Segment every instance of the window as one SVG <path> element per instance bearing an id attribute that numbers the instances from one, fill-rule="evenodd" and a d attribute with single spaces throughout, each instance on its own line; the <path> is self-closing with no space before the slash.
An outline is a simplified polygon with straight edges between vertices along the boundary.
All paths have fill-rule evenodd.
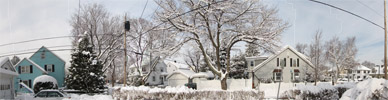
<path id="1" fill-rule="evenodd" d="M 47 97 L 64 97 L 62 96 L 56 92 L 48 92 L 47 95 Z"/>
<path id="2" fill-rule="evenodd" d="M 286 58 L 284 58 L 284 67 L 286 67 Z"/>
<path id="3" fill-rule="evenodd" d="M 277 67 L 279 67 L 279 58 L 277 58 Z"/>
<path id="4" fill-rule="evenodd" d="M 163 68 L 161 68 L 161 72 L 163 72 Z"/>
<path id="5" fill-rule="evenodd" d="M 360 73 L 360 71 L 357 71 L 357 73 Z"/>
<path id="6" fill-rule="evenodd" d="M 250 65 L 253 66 L 254 66 L 254 61 L 251 61 Z"/>
<path id="7" fill-rule="evenodd" d="M 40 97 L 46 97 L 47 93 L 48 92 L 40 92 L 35 96 Z"/>
<path id="8" fill-rule="evenodd" d="M 290 58 L 290 67 L 292 67 L 292 58 Z"/>
<path id="9" fill-rule="evenodd" d="M 43 50 L 41 54 L 41 59 L 44 59 L 45 57 L 45 50 Z"/>
<path id="10" fill-rule="evenodd" d="M 299 57 L 297 60 L 297 67 L 299 67 Z"/>
<path id="11" fill-rule="evenodd" d="M 363 76 L 364 80 L 366 77 L 367 76 Z"/>
<path id="12" fill-rule="evenodd" d="M 45 65 L 45 70 L 48 72 L 55 72 L 55 69 L 53 64 L 47 64 L 49 65 Z"/>
<path id="13" fill-rule="evenodd" d="M 27 87 L 28 85 L 31 89 L 29 82 L 29 80 L 24 80 L 22 81 Z"/>
<path id="14" fill-rule="evenodd" d="M 163 83 L 163 76 L 160 76 L 160 79 Z"/>
<path id="15" fill-rule="evenodd" d="M 156 80 L 154 75 L 152 78 L 152 81 L 155 81 Z"/>
<path id="16" fill-rule="evenodd" d="M 275 81 L 280 81 L 281 79 L 281 72 L 277 72 L 273 73 L 275 74 Z"/>
<path id="17" fill-rule="evenodd" d="M 299 72 L 294 72 L 294 77 L 297 77 L 295 78 L 299 77 Z"/>
<path id="18" fill-rule="evenodd" d="M 30 69 L 31 66 L 21 66 L 21 73 L 30 73 L 31 71 L 30 72 L 31 67 Z"/>

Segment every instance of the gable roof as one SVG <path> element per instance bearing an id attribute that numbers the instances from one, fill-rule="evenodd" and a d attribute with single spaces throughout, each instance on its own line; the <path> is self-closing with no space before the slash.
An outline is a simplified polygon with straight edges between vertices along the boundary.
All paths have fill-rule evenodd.
<path id="1" fill-rule="evenodd" d="M 15 67 L 20 64 L 23 60 L 25 60 L 31 63 L 31 64 L 35 66 L 42 71 L 42 72 L 47 74 L 49 72 L 47 72 L 40 66 L 33 61 L 28 58 L 25 58 L 23 59 L 13 66 Z M 19 70 L 20 70 L 20 69 L 19 68 Z"/>
<path id="2" fill-rule="evenodd" d="M 258 65 L 254 67 L 253 71 L 256 71 L 262 67 L 266 64 L 268 63 L 281 54 L 287 50 L 289 50 L 296 54 L 297 56 L 303 60 L 309 65 L 311 66 L 309 67 L 314 67 L 314 65 L 306 58 L 308 57 L 300 53 L 296 50 L 291 47 L 292 46 L 286 45 L 282 50 L 275 54 L 270 57 Z"/>
<path id="3" fill-rule="evenodd" d="M 53 52 L 44 46 L 43 46 L 40 48 L 33 54 L 32 55 L 32 56 L 28 58 L 31 59 L 31 57 L 37 53 L 40 51 L 38 50 L 44 49 L 50 52 L 59 59 L 65 63 L 67 63 L 65 61 Z M 16 64 L 15 63 L 15 65 L 16 65 Z"/>
<path id="4" fill-rule="evenodd" d="M 353 69 L 356 70 L 365 70 L 370 71 L 371 69 L 366 67 L 362 65 L 359 65 Z"/>
<path id="5" fill-rule="evenodd" d="M 7 63 L 8 61 L 11 66 L 9 67 L 13 69 L 13 72 L 12 70 L 8 70 L 0 68 L 0 73 L 2 73 L 6 74 L 13 75 L 17 76 L 18 74 L 16 71 L 16 70 L 13 66 L 8 57 L 1 57 L 0 60 L 0 67 Z"/>

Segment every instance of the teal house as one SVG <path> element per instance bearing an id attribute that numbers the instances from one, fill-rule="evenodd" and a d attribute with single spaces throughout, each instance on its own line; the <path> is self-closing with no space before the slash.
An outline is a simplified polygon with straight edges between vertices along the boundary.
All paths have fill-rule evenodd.
<path id="1" fill-rule="evenodd" d="M 34 82 L 35 79 L 40 76 L 45 75 L 51 76 L 55 78 L 57 82 L 58 88 L 60 88 L 64 86 L 65 71 L 65 61 L 51 51 L 45 47 L 43 46 L 37 51 L 29 58 L 25 58 L 21 60 L 21 61 L 14 65 L 15 68 L 19 74 L 19 76 L 14 79 L 14 84 L 16 93 L 17 92 L 27 92 L 31 93 L 33 92 Z"/>

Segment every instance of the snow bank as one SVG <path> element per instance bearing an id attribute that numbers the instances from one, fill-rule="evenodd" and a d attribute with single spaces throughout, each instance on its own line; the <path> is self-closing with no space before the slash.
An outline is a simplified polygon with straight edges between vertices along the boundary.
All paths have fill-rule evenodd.
<path id="1" fill-rule="evenodd" d="M 196 99 L 219 99 L 226 100 L 224 99 L 235 100 L 248 100 L 259 99 L 263 98 L 263 94 L 256 90 L 249 89 L 239 90 L 196 90 L 190 89 L 186 87 L 169 87 L 169 86 L 165 88 L 153 88 L 142 86 L 138 87 L 130 86 L 128 87 L 114 87 L 113 98 L 116 99 L 128 99 L 132 100 L 143 99 L 159 99 L 163 100 L 172 99 L 189 99 L 187 100 Z"/>
<path id="2" fill-rule="evenodd" d="M 379 99 L 387 99 L 388 90 L 387 85 L 388 87 L 388 81 L 387 81 L 383 79 L 379 79 L 373 78 L 374 79 L 369 79 L 358 83 L 355 87 L 350 89 L 343 94 L 341 100 L 367 100 L 374 99 L 372 100 Z"/>
<path id="3" fill-rule="evenodd" d="M 45 82 L 51 82 L 55 85 L 57 85 L 57 81 L 54 77 L 47 75 L 43 75 L 36 77 L 33 82 L 34 87 L 36 83 L 40 82 L 44 83 Z"/>
<path id="4" fill-rule="evenodd" d="M 70 94 L 71 98 L 69 99 L 70 98 L 65 98 L 62 100 L 113 100 L 112 96 L 108 95 L 90 95 L 84 94 L 80 95 L 76 94 Z"/>

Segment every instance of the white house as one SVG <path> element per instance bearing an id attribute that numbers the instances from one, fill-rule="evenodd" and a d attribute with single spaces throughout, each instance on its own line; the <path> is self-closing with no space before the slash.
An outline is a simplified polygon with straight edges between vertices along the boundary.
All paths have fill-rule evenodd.
<path id="1" fill-rule="evenodd" d="M 384 65 L 375 65 L 377 66 L 373 67 L 375 69 L 371 71 L 373 72 L 369 74 L 371 76 L 375 78 L 383 78 L 384 76 L 384 72 L 385 74 L 384 69 Z"/>
<path id="2" fill-rule="evenodd" d="M 285 46 L 284 48 L 275 54 L 269 57 L 261 63 L 256 65 L 253 69 L 254 75 L 254 82 L 252 83 L 256 84 L 261 80 L 267 80 L 287 82 L 295 82 L 300 81 L 308 75 L 307 72 L 312 71 L 314 67 L 312 63 L 308 60 L 306 56 L 300 53 L 291 47 L 289 46 Z M 250 76 L 252 76 L 251 73 Z"/>
<path id="3" fill-rule="evenodd" d="M 172 87 L 178 86 L 182 86 L 187 83 L 188 83 L 189 78 L 191 79 L 195 79 L 192 81 L 195 82 L 201 80 L 213 79 L 214 77 L 214 75 L 210 72 L 202 72 L 196 73 L 190 69 L 188 65 L 175 62 L 176 61 L 171 61 L 165 60 L 164 62 L 166 63 L 167 67 L 167 72 L 170 74 L 167 76 L 168 82 L 168 86 L 174 86 Z"/>
<path id="4" fill-rule="evenodd" d="M 372 71 L 371 69 L 366 67 L 362 65 L 358 65 L 352 69 L 352 72 L 350 76 L 350 79 L 357 80 L 363 80 L 369 77 L 369 73 L 370 75 Z"/>
<path id="5" fill-rule="evenodd" d="M 145 75 L 150 71 L 152 71 L 151 72 L 147 79 L 145 83 L 146 84 L 154 86 L 161 85 L 167 85 L 167 80 L 166 78 L 168 74 L 167 71 L 167 67 L 163 60 L 157 60 L 158 62 L 156 64 L 155 68 L 152 69 L 150 65 L 149 60 L 144 60 L 142 66 L 142 74 Z M 131 81 L 136 80 L 136 77 L 140 75 L 135 64 L 132 64 L 129 68 L 128 79 Z"/>
<path id="6" fill-rule="evenodd" d="M 249 70 L 253 70 L 253 68 L 263 62 L 267 59 L 268 59 L 268 57 L 258 56 L 253 56 L 251 57 L 245 57 L 248 69 Z"/>
<path id="7" fill-rule="evenodd" d="M 12 64 L 8 57 L 4 57 L 0 58 L 0 99 L 14 99 L 15 94 L 14 93 L 14 84 L 13 86 L 14 78 L 19 75 L 18 74 Z"/>

